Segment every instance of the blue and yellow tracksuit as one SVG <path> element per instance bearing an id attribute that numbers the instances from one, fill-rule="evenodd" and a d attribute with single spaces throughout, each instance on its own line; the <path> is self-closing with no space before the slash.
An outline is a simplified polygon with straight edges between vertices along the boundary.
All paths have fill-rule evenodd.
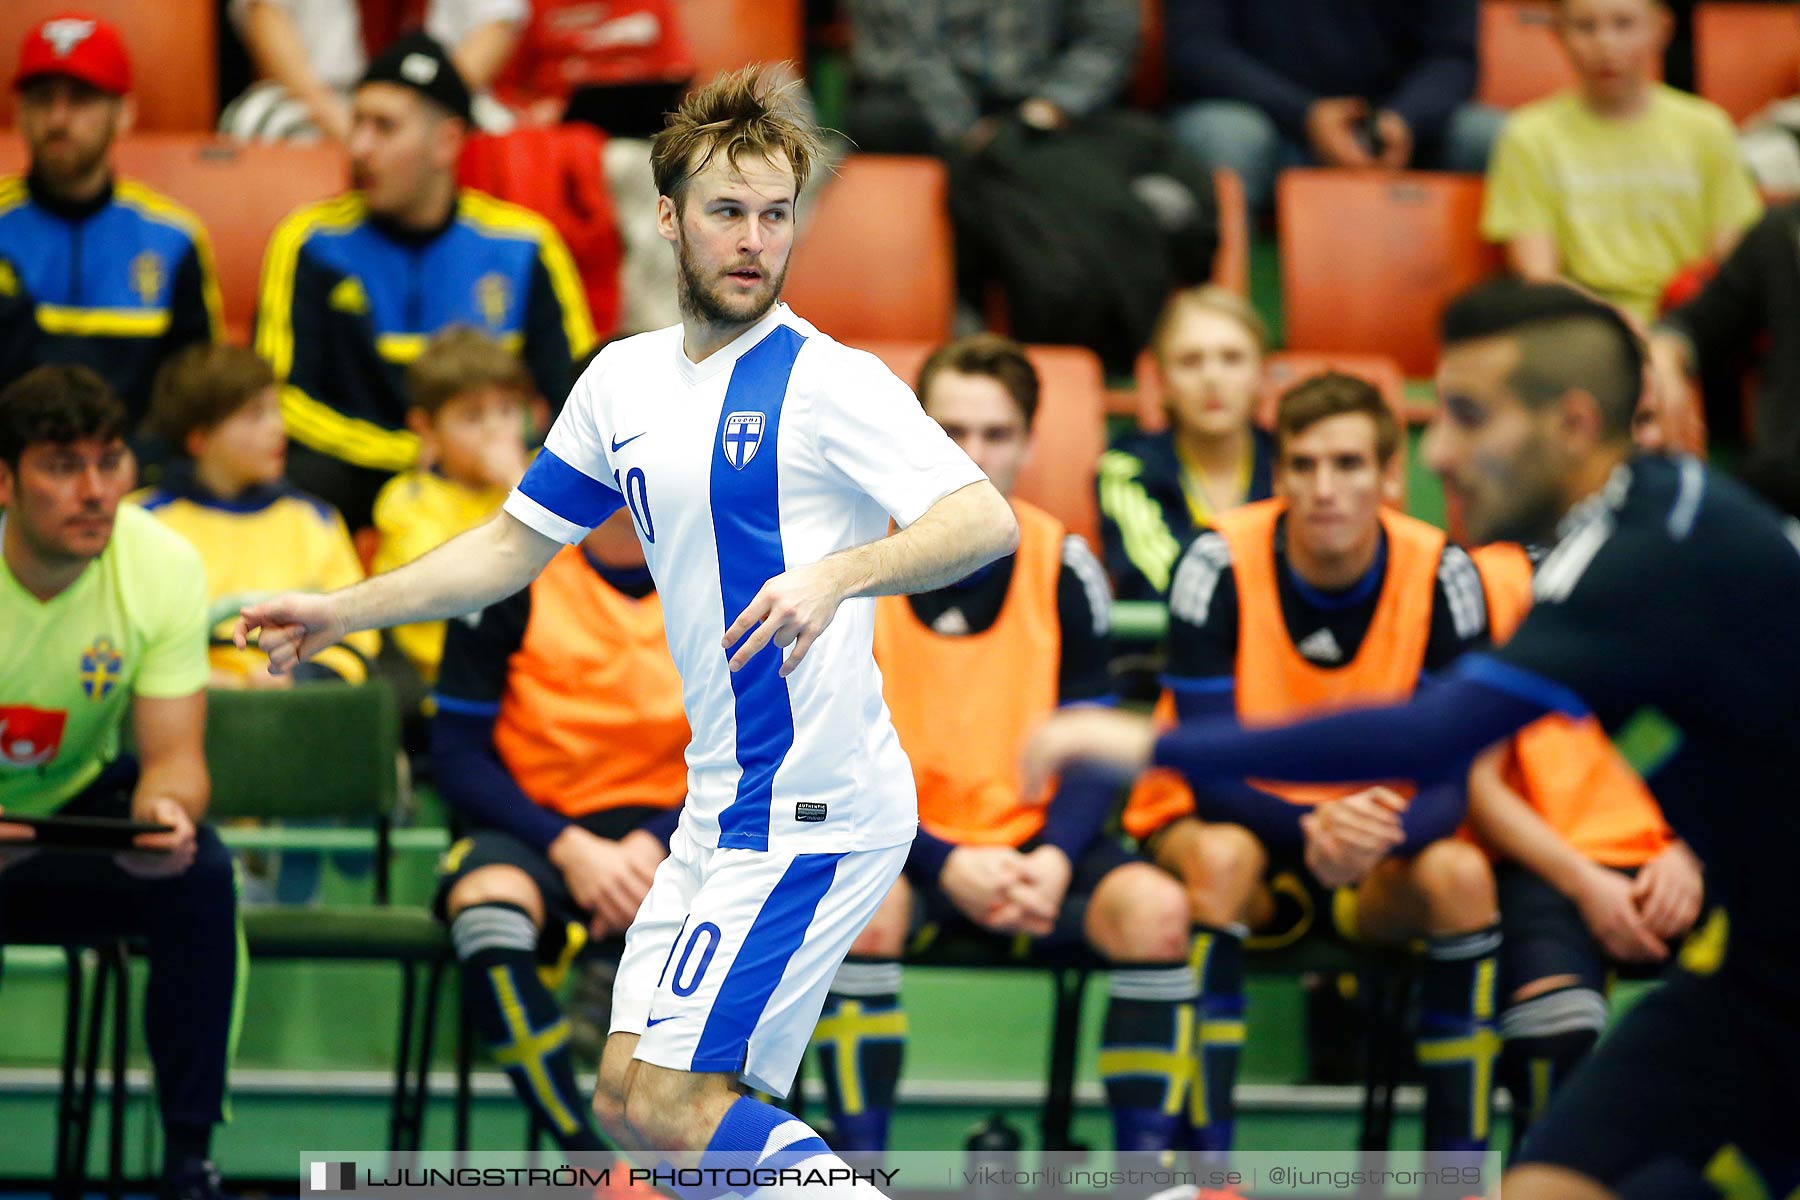
<path id="1" fill-rule="evenodd" d="M 1210 526 L 1213 516 L 1203 494 L 1191 487 L 1172 431 L 1133 434 L 1102 455 L 1098 465 L 1098 487 L 1105 564 L 1120 600 L 1151 600 L 1164 598 L 1182 551 L 1197 532 Z M 1251 458 L 1245 463 L 1243 483 L 1246 503 L 1271 496 L 1275 449 L 1272 437 L 1261 430 L 1254 430 Z"/>
<path id="2" fill-rule="evenodd" d="M 218 339 L 222 330 L 221 301 L 209 240 L 199 220 L 186 209 L 142 184 L 119 178 L 91 201 L 71 205 L 50 196 L 27 175 L 0 176 L 0 388 L 35 366 L 50 362 L 90 366 L 109 382 L 125 401 L 135 424 L 147 411 L 154 372 L 171 354 L 190 343 Z"/>
<path id="3" fill-rule="evenodd" d="M 422 353 L 431 336 L 452 325 L 468 325 L 496 336 L 520 355 L 545 400 L 559 407 L 573 381 L 573 363 L 592 349 L 596 339 L 580 279 L 565 244 L 547 220 L 531 211 L 464 188 L 445 226 L 425 233 L 401 230 L 370 215 L 359 192 L 352 192 L 298 209 L 278 225 L 265 255 L 254 345 L 283 381 L 282 403 L 290 435 L 313 450 L 361 467 L 396 473 L 414 465 L 418 439 L 403 426 L 407 406 L 405 367 Z"/>

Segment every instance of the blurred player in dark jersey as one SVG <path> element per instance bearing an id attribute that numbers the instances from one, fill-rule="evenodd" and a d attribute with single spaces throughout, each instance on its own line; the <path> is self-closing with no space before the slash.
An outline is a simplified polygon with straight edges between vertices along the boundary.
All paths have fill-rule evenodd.
<path id="1" fill-rule="evenodd" d="M 1708 864 L 1709 885 L 1723 904 L 1684 948 L 1666 983 L 1635 1007 L 1558 1094 L 1505 1182 L 1507 1200 L 1787 1195 L 1800 1183 L 1800 913 L 1791 878 L 1800 850 L 1800 810 L 1790 800 L 1800 747 L 1800 527 L 1694 459 L 1634 456 L 1629 423 L 1643 379 L 1641 343 L 1614 311 L 1558 284 L 1489 283 L 1454 302 L 1445 314 L 1439 414 L 1427 439 L 1427 458 L 1464 506 L 1474 540 L 1555 541 L 1535 580 L 1533 608 L 1505 646 L 1465 657 L 1446 677 L 1403 705 L 1348 711 L 1293 725 L 1246 731 L 1230 718 L 1183 726 L 1159 738 L 1146 720 L 1117 713 L 1068 713 L 1052 717 L 1027 754 L 1032 774 L 1089 758 L 1133 770 L 1154 762 L 1203 781 L 1274 772 L 1299 781 L 1396 777 L 1424 782 L 1465 770 L 1472 755 L 1548 712 L 1596 716 L 1609 731 L 1661 751 L 1647 776 L 1674 828 Z M 1398 814 L 1368 804 L 1364 818 L 1390 823 L 1386 838 L 1400 841 Z"/>

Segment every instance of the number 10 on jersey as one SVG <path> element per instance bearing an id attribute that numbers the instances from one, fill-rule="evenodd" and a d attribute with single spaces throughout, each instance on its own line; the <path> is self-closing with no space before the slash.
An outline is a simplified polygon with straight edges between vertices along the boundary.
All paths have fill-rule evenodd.
<path id="1" fill-rule="evenodd" d="M 614 474 L 616 488 L 625 498 L 645 542 L 653 544 L 655 540 L 653 523 L 649 508 L 646 477 L 642 468 L 632 467 L 622 475 L 616 468 Z"/>

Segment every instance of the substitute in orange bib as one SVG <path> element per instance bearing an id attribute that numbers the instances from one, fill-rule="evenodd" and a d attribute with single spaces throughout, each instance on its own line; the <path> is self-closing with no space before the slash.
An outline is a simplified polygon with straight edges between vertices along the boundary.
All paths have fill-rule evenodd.
<path id="1" fill-rule="evenodd" d="M 1504 940 L 1500 963 L 1502 1051 L 1498 1077 L 1511 1093 L 1513 1152 L 1552 1094 L 1596 1042 L 1609 1020 L 1605 985 L 1613 965 L 1663 963 L 1674 940 L 1692 928 L 1704 900 L 1701 864 L 1687 845 L 1673 836 L 1654 797 L 1594 721 L 1551 714 L 1476 760 L 1469 781 L 1469 826 L 1494 855 Z M 1472 552 L 1481 570 L 1495 642 L 1506 641 L 1529 608 L 1533 562 L 1519 546 L 1498 542 Z"/>
<path id="2" fill-rule="evenodd" d="M 1186 963 L 1187 913 L 1179 885 L 1101 833 L 1114 788 L 1088 774 L 1063 778 L 1050 795 L 1022 795 L 1018 757 L 1028 733 L 1060 704 L 1110 702 L 1109 643 L 1110 597 L 1103 571 L 1088 545 L 1041 510 L 1012 498 L 1021 531 L 1019 550 L 957 583 L 919 595 L 878 600 L 874 644 L 886 701 L 919 789 L 920 828 L 904 872 L 834 980 L 815 1038 L 838 1149 L 883 1150 L 899 1077 L 906 1026 L 898 958 L 908 945 L 955 935 L 991 939 L 998 959 L 1084 943 L 1115 964 L 1099 1062 L 1120 1148 L 1140 1150 L 1176 1147 L 1186 1093 L 1184 1048 L 1192 1036 L 1194 982 Z M 928 412 L 1008 496 L 1029 451 L 1039 381 L 1021 346 L 985 333 L 941 347 L 923 367 L 917 391 Z"/>
<path id="3" fill-rule="evenodd" d="M 1224 514 L 1186 550 L 1172 581 L 1166 687 L 1182 722 L 1232 712 L 1247 724 L 1272 723 L 1315 708 L 1405 699 L 1426 676 L 1487 639 L 1487 615 L 1479 577 L 1469 557 L 1435 528 L 1381 507 L 1381 479 L 1402 434 L 1376 388 L 1359 378 L 1328 373 L 1302 383 L 1282 397 L 1277 418 L 1276 498 Z M 1376 835 L 1368 811 L 1406 808 L 1413 788 L 1395 782 L 1300 786 L 1258 779 L 1191 791 L 1172 773 L 1153 773 L 1139 782 L 1126 809 L 1125 826 L 1186 887 L 1201 937 L 1201 1036 L 1197 1043 L 1196 1149 L 1229 1150 L 1243 1015 L 1243 939 L 1250 930 L 1303 933 L 1315 913 L 1330 912 L 1342 936 L 1386 943 L 1428 939 L 1417 1053 L 1426 1079 L 1426 1143 L 1431 1149 L 1471 1149 L 1485 1145 L 1496 1037 L 1494 985 L 1499 929 L 1492 874 L 1481 852 L 1445 822 L 1410 822 L 1403 843 Z M 1426 785 L 1461 789 L 1461 778 Z"/>
<path id="4" fill-rule="evenodd" d="M 445 855 L 437 907 L 450 926 L 473 1021 L 521 1097 L 566 1151 L 603 1149 L 591 1122 L 588 1096 L 575 1088 L 567 1022 L 538 967 L 555 980 L 588 940 L 622 934 L 642 902 L 676 824 L 688 781 L 684 756 L 689 736 L 676 669 L 667 647 L 662 609 L 627 514 L 621 512 L 557 555 L 529 587 L 467 619 L 448 622 L 431 747 L 439 788 L 474 830 Z"/>

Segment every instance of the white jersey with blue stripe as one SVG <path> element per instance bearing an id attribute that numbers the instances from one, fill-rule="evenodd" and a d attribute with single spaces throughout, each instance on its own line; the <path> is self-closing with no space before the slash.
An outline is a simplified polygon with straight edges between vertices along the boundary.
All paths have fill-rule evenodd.
<path id="1" fill-rule="evenodd" d="M 910 767 L 892 728 L 872 655 L 873 599 L 848 599 L 792 676 L 778 676 L 785 650 L 771 645 L 735 674 L 721 645 L 725 629 L 774 575 L 885 536 L 890 518 L 904 528 L 948 494 L 985 476 L 922 410 L 909 389 L 872 355 L 842 346 L 779 304 L 753 328 L 697 365 L 686 358 L 679 325 L 607 345 L 578 381 L 542 452 L 505 505 L 508 512 L 545 535 L 572 544 L 621 506 L 629 506 L 663 605 L 668 642 L 680 674 L 691 735 L 683 826 L 698 844 L 730 849 L 836 851 L 872 849 L 908 842 L 916 829 L 916 800 Z"/>

